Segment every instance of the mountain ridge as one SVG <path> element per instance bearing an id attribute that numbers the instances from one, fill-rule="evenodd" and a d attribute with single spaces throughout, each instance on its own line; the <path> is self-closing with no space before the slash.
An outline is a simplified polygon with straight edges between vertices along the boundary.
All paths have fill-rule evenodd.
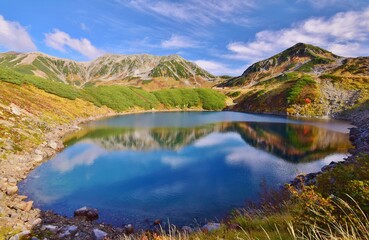
<path id="1" fill-rule="evenodd" d="M 113 81 L 121 81 L 120 84 L 135 80 L 145 81 L 157 78 L 169 78 L 191 86 L 196 85 L 201 86 L 201 82 L 212 82 L 217 78 L 194 63 L 189 61 L 178 55 L 157 56 L 148 54 L 135 54 L 131 55 L 117 54 L 106 54 L 87 62 L 80 62 L 68 59 L 56 57 L 39 52 L 22 53 L 14 52 L 7 52 L 5 53 L 0 53 L 0 66 L 11 68 L 21 73 L 35 75 L 41 77 L 59 81 L 77 86 L 93 85 L 99 83 L 107 83 Z"/>
<path id="2" fill-rule="evenodd" d="M 242 75 L 217 84 L 215 88 L 224 92 L 234 100 L 235 104 L 228 109 L 237 111 L 266 113 L 287 115 L 345 117 L 352 111 L 364 106 L 369 98 L 369 57 L 347 58 L 336 55 L 319 47 L 303 43 L 299 43 L 271 57 L 253 64 L 245 70 Z"/>
<path id="3" fill-rule="evenodd" d="M 218 87 L 222 87 L 247 86 L 251 86 L 260 81 L 267 80 L 271 78 L 276 77 L 282 73 L 291 72 L 297 70 L 302 67 L 308 67 L 309 64 L 323 64 L 333 62 L 339 59 L 345 59 L 319 47 L 303 43 L 298 43 L 287 49 L 264 60 L 259 61 L 253 64 L 246 69 L 241 76 L 232 78 L 219 84 Z"/>

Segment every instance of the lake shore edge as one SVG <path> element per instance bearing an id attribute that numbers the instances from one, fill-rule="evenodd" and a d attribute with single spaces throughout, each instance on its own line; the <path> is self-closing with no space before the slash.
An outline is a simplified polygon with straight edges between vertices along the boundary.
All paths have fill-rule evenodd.
<path id="1" fill-rule="evenodd" d="M 33 201 L 26 201 L 26 196 L 19 195 L 15 189 L 19 181 L 25 179 L 30 172 L 46 161 L 50 159 L 64 148 L 63 143 L 63 139 L 68 135 L 79 130 L 78 125 L 105 118 L 133 114 L 156 112 L 200 111 L 206 111 L 201 109 L 173 109 L 169 110 L 159 110 L 137 111 L 118 113 L 117 112 L 85 118 L 78 119 L 68 124 L 57 126 L 53 131 L 46 134 L 44 143 L 34 148 L 33 151 L 20 155 L 8 156 L 8 159 L 17 159 L 17 161 L 2 161 L 0 166 L 2 170 L 16 165 L 19 170 L 17 176 L 3 177 L 0 183 L 0 187 L 3 193 L 1 197 L 6 205 L 5 216 L 0 218 L 0 224 L 6 223 L 14 230 L 13 235 L 20 236 L 28 235 L 30 230 L 45 230 L 57 233 L 73 226 L 78 226 L 78 231 L 82 234 L 93 233 L 93 229 L 98 229 L 106 233 L 111 237 L 118 236 L 126 233 L 127 229 L 123 227 L 114 227 L 107 224 L 94 222 L 82 221 L 78 219 L 61 216 L 50 211 L 43 211 L 33 207 Z M 350 140 L 353 144 L 354 148 L 349 151 L 350 155 L 344 162 L 352 161 L 359 155 L 363 153 L 369 153 L 369 148 L 366 144 L 365 135 L 369 130 L 369 111 L 361 114 L 361 117 L 355 116 L 346 120 L 351 121 L 355 127 L 350 130 Z M 311 179 L 316 178 L 316 173 L 311 173 L 304 175 Z M 329 172 L 330 166 L 334 168 L 334 164 L 322 168 Z M 42 159 L 38 156 L 42 155 Z M 300 175 L 298 179 L 302 179 Z M 292 183 L 297 181 L 294 179 Z M 313 183 L 315 181 L 308 180 Z"/>

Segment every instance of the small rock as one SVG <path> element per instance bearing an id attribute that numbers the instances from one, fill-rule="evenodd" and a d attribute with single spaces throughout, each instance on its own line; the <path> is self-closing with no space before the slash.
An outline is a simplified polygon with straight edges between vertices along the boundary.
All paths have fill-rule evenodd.
<path id="1" fill-rule="evenodd" d="M 21 109 L 19 107 L 12 103 L 10 106 L 11 112 L 15 115 L 20 116 L 21 114 Z"/>
<path id="2" fill-rule="evenodd" d="M 10 186 L 6 188 L 6 194 L 9 195 L 13 195 L 17 193 L 18 191 L 18 187 L 16 186 Z"/>
<path id="3" fill-rule="evenodd" d="M 32 227 L 35 227 L 41 225 L 42 221 L 42 219 L 40 218 L 35 219 L 32 223 Z"/>
<path id="4" fill-rule="evenodd" d="M 72 233 L 76 233 L 78 229 L 78 227 L 74 225 L 68 227 L 68 231 Z"/>
<path id="5" fill-rule="evenodd" d="M 35 155 L 33 158 L 34 161 L 37 162 L 41 162 L 43 160 L 43 156 L 41 155 Z"/>
<path id="6" fill-rule="evenodd" d="M 58 231 L 57 226 L 51 225 L 43 225 L 41 229 L 42 230 L 47 230 L 52 232 L 55 233 Z"/>
<path id="7" fill-rule="evenodd" d="M 28 230 L 26 231 L 24 231 L 15 235 L 8 240 L 14 240 L 25 239 L 26 237 L 27 236 L 31 234 L 32 233 Z"/>
<path id="8" fill-rule="evenodd" d="M 78 228 L 77 226 L 71 225 L 73 226 L 68 226 L 62 231 L 65 231 L 58 236 L 61 238 L 63 238 L 72 234 L 75 234 L 77 232 Z"/>
<path id="9" fill-rule="evenodd" d="M 161 224 L 161 220 L 160 219 L 157 219 L 154 221 L 154 225 L 160 225 Z"/>
<path id="10" fill-rule="evenodd" d="M 127 235 L 133 234 L 134 232 L 134 228 L 132 224 L 128 224 L 124 226 L 124 233 Z"/>
<path id="11" fill-rule="evenodd" d="M 38 149 L 37 149 L 33 152 L 37 155 L 43 155 L 43 154 L 42 150 Z"/>
<path id="12" fill-rule="evenodd" d="M 23 210 L 25 209 L 27 204 L 25 203 L 27 202 L 21 202 L 15 205 L 15 207 L 16 209 Z"/>
<path id="13" fill-rule="evenodd" d="M 188 226 L 184 226 L 180 229 L 184 232 L 187 233 L 192 233 L 193 231 L 194 230 L 190 227 Z"/>
<path id="14" fill-rule="evenodd" d="M 59 149 L 58 148 L 58 144 L 54 141 L 49 141 L 48 144 L 49 147 L 55 150 Z"/>
<path id="15" fill-rule="evenodd" d="M 95 220 L 99 218 L 98 214 L 98 210 L 97 209 L 89 208 L 85 207 L 83 207 L 74 211 L 74 216 L 77 217 L 83 217 L 87 220 L 90 221 Z"/>
<path id="16" fill-rule="evenodd" d="M 107 233 L 98 229 L 94 229 L 93 232 L 94 232 L 94 236 L 96 240 L 103 240 L 107 235 Z"/>
<path id="17" fill-rule="evenodd" d="M 23 210 L 27 212 L 28 212 L 32 209 L 33 203 L 33 201 L 30 201 L 26 202 L 26 205 L 24 209 Z"/>
<path id="18" fill-rule="evenodd" d="M 9 178 L 8 181 L 9 184 L 12 185 L 16 185 L 17 181 L 15 178 Z"/>
<path id="19" fill-rule="evenodd" d="M 213 230 L 218 230 L 220 227 L 221 226 L 220 223 L 208 223 L 202 227 L 202 230 L 206 232 L 215 231 Z"/>
<path id="20" fill-rule="evenodd" d="M 22 201 L 28 198 L 27 196 L 23 195 L 18 195 L 17 198 L 21 201 Z"/>

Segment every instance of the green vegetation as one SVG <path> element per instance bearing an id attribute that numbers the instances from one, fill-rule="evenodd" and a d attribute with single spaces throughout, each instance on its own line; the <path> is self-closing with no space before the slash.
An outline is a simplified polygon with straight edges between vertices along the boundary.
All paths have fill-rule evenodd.
<path id="1" fill-rule="evenodd" d="M 81 96 L 80 91 L 72 86 L 42 78 L 30 75 L 25 75 L 16 72 L 10 69 L 4 68 L 0 68 L 0 81 L 2 81 L 15 84 L 20 85 L 26 84 L 33 85 L 38 88 L 52 94 L 65 98 L 73 100 Z"/>
<path id="2" fill-rule="evenodd" d="M 304 94 L 304 96 L 302 96 L 307 87 L 310 89 L 308 89 L 310 92 L 311 88 L 312 88 L 316 87 L 316 83 L 312 78 L 312 77 L 308 75 L 305 75 L 295 81 L 293 85 L 290 89 L 287 94 L 287 99 L 288 103 L 292 104 L 297 103 L 304 103 L 300 101 L 307 99 L 308 97 L 310 100 L 315 98 L 316 97 L 310 94 Z"/>
<path id="3" fill-rule="evenodd" d="M 134 87 L 112 86 L 107 86 L 87 87 L 83 89 L 79 89 L 72 86 L 34 76 L 21 74 L 7 68 L 0 68 L 0 81 L 21 85 L 25 84 L 32 85 L 38 88 L 54 95 L 72 100 L 79 98 L 93 103 L 97 106 L 106 106 L 116 111 L 120 112 L 132 109 L 140 109 L 147 110 L 160 107 L 185 109 L 194 108 L 202 108 L 206 110 L 222 110 L 225 106 L 225 96 L 222 94 L 210 89 L 168 89 L 152 92 L 148 92 Z"/>
<path id="4" fill-rule="evenodd" d="M 145 109 L 145 110 L 153 108 L 157 106 L 159 102 L 149 93 L 142 90 L 127 87 L 115 86 L 100 86 L 98 87 L 89 87 L 84 90 L 84 94 L 82 96 L 83 99 L 88 100 L 94 103 L 98 106 L 104 105 L 114 110 L 121 112 L 125 110 L 137 108 Z"/>
<path id="5" fill-rule="evenodd" d="M 320 78 L 323 79 L 330 79 L 334 81 L 334 82 L 342 80 L 343 77 L 331 74 L 323 74 L 325 75 L 321 75 Z"/>
<path id="6" fill-rule="evenodd" d="M 241 94 L 241 92 L 239 91 L 235 91 L 233 92 L 228 92 L 226 95 L 231 98 L 236 98 L 240 96 Z"/>
<path id="7" fill-rule="evenodd" d="M 314 58 L 308 62 L 302 65 L 298 70 L 298 71 L 303 72 L 310 72 L 314 70 L 315 65 L 324 64 L 328 64 L 332 62 L 333 62 L 333 60 L 326 58 L 316 57 Z"/>
<path id="8" fill-rule="evenodd" d="M 336 197 L 342 198 L 346 201 L 352 200 L 345 194 L 350 194 L 351 197 L 354 198 L 361 207 L 364 212 L 369 213 L 369 155 L 357 157 L 355 164 L 340 164 L 330 171 L 318 177 L 317 181 L 317 191 L 325 197 L 329 197 L 332 193 Z"/>
<path id="9" fill-rule="evenodd" d="M 163 104 L 166 108 L 183 108 L 200 107 L 206 110 L 222 110 L 225 106 L 225 96 L 213 90 L 209 89 L 166 89 L 152 92 L 162 105 Z"/>

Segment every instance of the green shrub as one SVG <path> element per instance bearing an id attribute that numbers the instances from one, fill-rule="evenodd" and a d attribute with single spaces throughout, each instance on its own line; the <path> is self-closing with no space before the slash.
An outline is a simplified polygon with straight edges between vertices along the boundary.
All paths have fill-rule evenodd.
<path id="1" fill-rule="evenodd" d="M 315 88 L 316 87 L 316 83 L 312 78 L 312 77 L 308 75 L 304 75 L 296 81 L 287 93 L 287 102 L 290 104 L 297 103 L 299 99 L 299 98 L 303 91 L 306 87 L 311 87 Z M 311 98 L 313 96 L 303 96 Z"/>
<path id="2" fill-rule="evenodd" d="M 35 76 L 29 75 L 24 75 L 16 72 L 10 69 L 4 68 L 0 68 L 0 81 L 8 82 L 19 85 L 26 84 L 34 85 L 34 86 L 47 92 L 58 96 L 73 100 L 81 96 L 78 89 L 72 86 L 46 79 Z"/>
<path id="3" fill-rule="evenodd" d="M 350 194 L 355 199 L 366 214 L 369 214 L 369 156 L 367 155 L 356 158 L 356 163 L 352 164 L 341 164 L 337 166 L 330 171 L 328 171 L 321 175 L 317 179 L 317 191 L 321 193 L 324 196 L 328 196 L 332 194 L 345 200 L 348 200 L 346 194 Z"/>
<path id="4" fill-rule="evenodd" d="M 326 58 L 316 57 L 315 58 L 308 62 L 302 65 L 298 70 L 298 71 L 303 72 L 311 72 L 315 66 L 316 65 L 323 64 L 327 64 L 332 62 L 332 60 Z"/>
<path id="5" fill-rule="evenodd" d="M 85 93 L 83 96 L 84 99 L 91 101 L 98 105 L 104 105 L 110 108 L 119 112 L 137 107 L 144 109 L 148 109 L 155 108 L 159 103 L 156 98 L 149 93 L 139 89 L 135 89 L 130 87 L 114 86 L 100 86 L 96 87 L 89 87 L 84 89 Z"/>
<path id="6" fill-rule="evenodd" d="M 212 89 L 198 88 L 199 89 L 194 89 L 199 95 L 200 100 L 201 98 L 202 104 L 202 108 L 206 110 L 220 110 L 224 109 L 225 105 L 225 96 L 222 94 Z"/>

